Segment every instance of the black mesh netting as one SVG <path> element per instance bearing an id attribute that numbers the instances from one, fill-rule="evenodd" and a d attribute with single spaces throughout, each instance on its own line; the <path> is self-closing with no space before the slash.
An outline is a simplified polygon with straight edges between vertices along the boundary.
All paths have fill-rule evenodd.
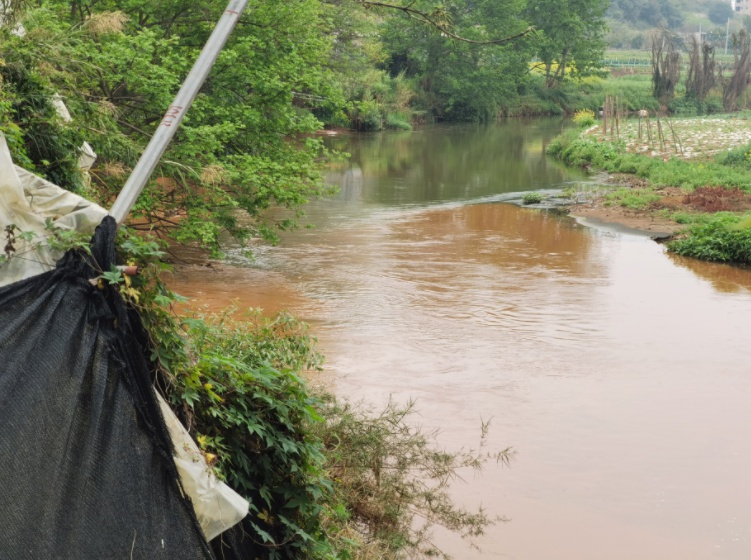
<path id="1" fill-rule="evenodd" d="M 182 494 L 172 456 L 172 446 L 154 395 L 143 330 L 137 318 L 112 289 L 96 289 L 87 281 L 114 265 L 115 221 L 107 217 L 94 236 L 91 256 L 71 251 L 62 259 L 55 270 L 0 289 L 0 560 L 203 559 L 213 558 L 188 501 Z"/>

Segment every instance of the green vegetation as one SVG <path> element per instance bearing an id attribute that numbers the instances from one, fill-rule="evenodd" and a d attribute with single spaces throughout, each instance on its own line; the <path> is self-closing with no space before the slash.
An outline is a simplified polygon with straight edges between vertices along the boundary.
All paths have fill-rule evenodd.
<path id="1" fill-rule="evenodd" d="M 573 120 L 579 127 L 586 128 L 592 126 L 595 122 L 595 116 L 593 111 L 586 109 L 577 111 L 574 115 Z"/>
<path id="2" fill-rule="evenodd" d="M 306 136 L 320 127 L 312 112 L 324 99 L 337 99 L 339 93 L 330 87 L 331 72 L 325 67 L 332 40 L 309 22 L 322 18 L 318 1 L 307 0 L 290 4 L 261 2 L 252 9 L 254 25 L 239 26 L 137 205 L 133 217 L 141 219 L 141 228 L 155 230 L 183 242 L 197 242 L 217 252 L 220 233 L 226 231 L 241 240 L 255 235 L 274 240 L 276 229 L 290 227 L 291 221 L 266 218 L 265 209 L 278 206 L 294 209 L 323 191 L 319 171 L 320 142 Z M 1 129 L 9 135 L 15 160 L 53 179 L 60 179 L 54 166 L 69 169 L 76 164 L 80 144 L 85 138 L 100 156 L 91 174 L 91 195 L 103 202 L 110 201 L 135 163 L 224 7 L 208 2 L 146 3 L 97 2 L 96 7 L 56 0 L 22 14 L 26 35 L 20 38 L 7 27 L 0 29 L 0 59 L 4 60 Z M 72 124 L 63 125 L 43 102 L 57 93 L 64 99 L 74 119 Z M 61 180 L 62 186 L 73 189 L 81 187 L 75 180 Z"/>
<path id="3" fill-rule="evenodd" d="M 597 73 L 600 69 L 603 52 L 606 44 L 604 39 L 607 27 L 604 15 L 608 4 L 589 0 L 561 0 L 557 2 L 534 2 L 529 4 L 524 15 L 536 28 L 542 31 L 541 36 L 534 43 L 533 51 L 544 71 L 546 87 L 555 87 L 564 82 L 568 72 L 576 77 L 584 77 Z"/>
<path id="4" fill-rule="evenodd" d="M 744 218 L 734 214 L 721 212 L 690 226 L 686 232 L 686 236 L 668 244 L 670 250 L 680 255 L 706 260 L 732 263 L 751 264 L 751 224 L 748 217 Z"/>
<path id="5" fill-rule="evenodd" d="M 524 205 L 538 204 L 542 202 L 543 198 L 541 194 L 536 192 L 530 192 L 532 193 L 527 193 L 523 196 L 522 201 Z"/>
<path id="6" fill-rule="evenodd" d="M 708 186 L 736 187 L 746 191 L 751 191 L 751 168 L 745 169 L 741 167 L 724 165 L 718 161 L 702 162 L 690 162 L 673 156 L 666 161 L 646 155 L 636 154 L 627 151 L 625 143 L 621 141 L 602 140 L 593 135 L 581 136 L 579 130 L 572 129 L 557 137 L 548 147 L 548 152 L 570 166 L 591 167 L 613 173 L 629 173 L 648 180 L 653 187 L 679 187 L 689 192 L 699 187 Z"/>
<path id="7" fill-rule="evenodd" d="M 306 200 L 327 193 L 320 173 L 330 155 L 315 134 L 325 123 L 367 130 L 408 128 L 426 118 L 490 119 L 505 99 L 517 95 L 517 79 L 528 71 L 530 48 L 525 38 L 514 45 L 486 43 L 526 32 L 524 20 L 507 16 L 522 13 L 523 1 L 484 2 L 468 12 L 460 2 L 432 24 L 419 23 L 396 10 L 365 9 L 372 3 L 256 0 L 243 17 L 134 210 L 132 227 L 121 231 L 119 246 L 123 260 L 137 262 L 144 272 L 133 280 L 114 270 L 103 275 L 139 313 L 150 335 L 151 358 L 159 372 L 159 389 L 190 428 L 218 475 L 251 501 L 251 512 L 240 528 L 254 543 L 250 557 L 284 559 L 404 558 L 439 555 L 430 541 L 430 526 L 438 524 L 468 536 L 480 534 L 494 519 L 453 506 L 446 486 L 464 468 L 478 468 L 487 460 L 508 460 L 508 453 L 436 451 L 432 436 L 410 426 L 410 407 L 388 406 L 380 415 L 312 393 L 300 372 L 317 367 L 321 359 L 305 326 L 284 315 L 265 320 L 256 313 L 178 317 L 172 309 L 181 300 L 159 280 L 169 270 L 156 237 L 197 245 L 217 255 L 222 237 L 230 235 L 241 242 L 256 236 L 275 242 L 278 231 L 292 226 Z M 106 0 L 87 2 L 56 0 L 42 3 L 16 1 L 1 4 L 6 22 L 21 21 L 26 35 L 15 33 L 12 24 L 0 28 L 0 128 L 19 164 L 108 207 L 137 160 L 225 5 L 213 2 L 179 0 L 170 3 Z M 78 170 L 79 146 L 86 140 L 100 156 L 87 178 Z M 54 243 L 84 250 L 81 239 L 55 234 Z M 73 122 L 60 117 L 54 103 L 56 94 L 67 104 Z M 426 2 L 409 4 L 432 16 L 439 7 Z M 7 237 L 27 235 L 8 225 Z M 475 43 L 450 38 L 460 34 Z"/>
<path id="8" fill-rule="evenodd" d="M 156 237 L 195 245 L 219 255 L 222 237 L 231 236 L 242 243 L 255 236 L 275 242 L 279 231 L 294 227 L 305 201 L 327 193 L 320 173 L 330 157 L 316 133 L 326 125 L 368 131 L 409 128 L 428 121 L 491 121 L 501 116 L 578 113 L 577 124 L 589 127 L 607 95 L 620 95 L 629 110 L 659 110 L 649 74 L 607 79 L 601 75 L 606 28 L 604 0 L 454 0 L 444 3 L 421 0 L 386 5 L 365 0 L 255 0 L 236 29 L 144 193 L 119 241 L 123 257 L 144 267 L 145 273 L 132 281 L 113 270 L 105 276 L 140 313 L 151 337 L 152 358 L 160 372 L 160 390 L 190 427 L 218 474 L 251 500 L 252 512 L 241 528 L 256 543 L 253 558 L 401 558 L 439 555 L 428 536 L 431 523 L 474 536 L 494 521 L 481 512 L 467 512 L 452 505 L 446 486 L 462 468 L 478 468 L 487 460 L 508 461 L 508 453 L 435 451 L 431 437 L 410 426 L 410 407 L 389 406 L 380 414 L 313 394 L 300 374 L 321 361 L 307 328 L 286 315 L 264 320 L 257 314 L 177 317 L 171 309 L 180 300 L 159 281 L 166 269 Z M 46 2 L 1 2 L 6 25 L 0 28 L 0 127 L 18 164 L 109 207 L 224 8 L 223 3 L 189 0 L 164 3 L 141 0 L 54 0 Z M 638 174 L 656 185 L 679 185 L 688 192 L 709 185 L 747 189 L 751 183 L 750 147 L 698 168 L 674 158 L 666 162 L 629 152 L 625 141 L 603 142 L 570 131 L 551 145 L 550 152 L 570 164 Z M 635 22 L 677 20 L 672 4 L 627 6 L 613 5 Z M 672 109 L 713 111 L 719 102 L 716 89 L 700 100 L 684 97 L 685 86 L 678 82 Z M 609 202 L 641 209 L 655 199 L 653 189 L 611 192 Z M 87 140 L 100 157 L 87 178 L 78 171 L 79 148 Z M 53 101 L 59 94 L 74 118 L 69 124 L 60 116 Z M 728 221 L 712 238 L 737 235 Z M 524 204 L 541 203 L 540 193 L 528 193 Z M 58 236 L 56 242 L 81 247 L 80 242 Z M 24 25 L 25 35 L 13 32 L 16 20 Z"/>
<path id="9" fill-rule="evenodd" d="M 469 537 L 481 534 L 494 521 L 482 512 L 467 511 L 452 504 L 447 487 L 463 468 L 480 469 L 487 461 L 508 462 L 512 452 L 487 453 L 481 449 L 450 452 L 435 449 L 433 433 L 425 433 L 409 424 L 414 404 L 401 407 L 391 403 L 378 415 L 363 405 L 354 406 L 312 392 L 299 372 L 319 368 L 322 360 L 307 326 L 284 313 L 268 319 L 255 310 L 240 315 L 234 308 L 222 314 L 175 316 L 171 307 L 182 300 L 159 280 L 169 269 L 157 244 L 124 228 L 118 238 L 122 259 L 141 264 L 143 273 L 131 279 L 115 271 L 104 276 L 134 308 L 138 309 L 151 339 L 152 358 L 159 368 L 159 388 L 191 430 L 217 474 L 250 501 L 251 512 L 240 528 L 254 543 L 252 558 L 298 559 L 399 558 L 440 555 L 430 540 L 431 528 L 437 524 Z"/>
<path id="10" fill-rule="evenodd" d="M 571 165 L 592 167 L 610 172 L 632 174 L 646 180 L 646 187 L 621 187 L 603 194 L 604 205 L 619 206 L 635 210 L 648 210 L 663 197 L 658 190 L 664 187 L 680 187 L 683 193 L 683 202 L 693 208 L 694 212 L 660 210 L 661 216 L 689 226 L 677 239 L 667 244 L 669 250 L 681 255 L 707 260 L 745 264 L 751 263 L 751 215 L 729 212 L 734 208 L 744 208 L 742 202 L 751 191 L 751 143 L 720 152 L 713 159 L 684 160 L 674 156 L 666 161 L 660 158 L 633 153 L 634 146 L 624 141 L 616 141 L 593 134 L 585 135 L 578 129 L 570 129 L 555 139 L 548 147 L 548 153 Z M 698 120 L 673 123 L 685 130 L 702 122 Z M 705 120 L 702 124 L 716 131 L 714 120 Z M 697 131 L 696 137 L 706 146 L 706 136 Z"/>
<path id="11" fill-rule="evenodd" d="M 605 205 L 616 205 L 638 210 L 646 208 L 661 198 L 660 196 L 655 193 L 653 189 L 642 189 L 620 188 L 605 194 Z"/>

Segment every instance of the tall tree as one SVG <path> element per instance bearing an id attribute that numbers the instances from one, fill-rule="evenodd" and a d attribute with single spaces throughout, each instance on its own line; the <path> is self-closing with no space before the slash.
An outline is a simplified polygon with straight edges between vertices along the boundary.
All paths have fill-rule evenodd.
<path id="1" fill-rule="evenodd" d="M 653 33 L 651 41 L 652 56 L 651 60 L 652 66 L 653 96 L 663 104 L 667 104 L 674 96 L 675 87 L 680 79 L 681 55 L 677 50 L 675 37 L 666 30 Z"/>
<path id="2" fill-rule="evenodd" d="M 453 0 L 444 4 L 445 16 L 451 22 L 453 33 L 471 41 L 457 40 L 449 35 L 434 32 L 429 26 L 403 18 L 391 18 L 387 24 L 383 40 L 390 55 L 389 68 L 392 74 L 404 73 L 419 81 L 424 107 L 437 118 L 451 120 L 492 120 L 504 103 L 516 96 L 519 85 L 525 81 L 528 72 L 529 44 L 532 39 L 520 39 L 502 44 L 487 44 L 492 38 L 518 35 L 530 27 L 521 15 L 525 4 L 520 0 Z"/>
<path id="3" fill-rule="evenodd" d="M 734 60 L 733 73 L 729 79 L 720 78 L 723 88 L 723 107 L 725 111 L 730 112 L 736 110 L 736 102 L 738 98 L 744 95 L 748 87 L 751 74 L 751 41 L 747 32 L 743 29 L 737 34 L 733 34 L 733 40 Z"/>
<path id="4" fill-rule="evenodd" d="M 716 84 L 715 48 L 706 42 L 700 43 L 696 36 L 692 36 L 690 41 L 689 60 L 689 69 L 686 81 L 686 97 L 695 99 L 700 102 L 704 101 L 710 89 Z"/>
<path id="5" fill-rule="evenodd" d="M 273 0 L 253 0 L 231 37 L 134 211 L 141 221 L 182 241 L 196 241 L 216 249 L 221 231 L 227 230 L 240 239 L 256 234 L 273 239 L 277 228 L 290 226 L 289 219 L 272 217 L 266 210 L 277 205 L 295 209 L 324 188 L 320 173 L 320 143 L 308 136 L 321 126 L 310 110 L 338 95 L 325 65 L 333 42 L 319 0 L 302 0 L 280 3 Z M 81 129 L 100 157 L 92 172 L 93 184 L 103 202 L 109 205 L 164 113 L 226 5 L 209 0 L 172 0 L 164 3 L 141 0 L 51 0 L 28 12 L 22 21 L 28 30 L 27 38 L 7 36 L 0 45 L 0 58 L 43 76 L 51 90 L 61 93 L 74 117 L 73 127 Z M 11 116 L 19 125 L 21 115 Z"/>
<path id="6" fill-rule="evenodd" d="M 608 0 L 541 0 L 529 4 L 525 13 L 528 20 L 538 31 L 539 35 L 536 40 L 536 57 L 544 67 L 547 86 L 552 88 L 562 83 L 568 76 L 583 77 L 591 74 L 599 69 L 606 44 L 605 37 L 607 29 L 605 13 L 608 7 Z"/>

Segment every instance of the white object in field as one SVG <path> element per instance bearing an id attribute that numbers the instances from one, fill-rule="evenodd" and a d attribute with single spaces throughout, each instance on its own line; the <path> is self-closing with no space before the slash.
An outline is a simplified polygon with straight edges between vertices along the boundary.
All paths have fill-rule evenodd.
<path id="1" fill-rule="evenodd" d="M 108 212 L 97 205 L 61 188 L 14 165 L 4 137 L 0 134 L 0 238 L 3 248 L 7 240 L 5 230 L 7 226 L 14 225 L 17 232 L 30 232 L 34 237 L 28 241 L 17 236 L 14 246 L 15 251 L 9 260 L 0 265 L 0 287 L 50 270 L 55 267 L 56 261 L 62 256 L 62 252 L 51 249 L 44 241 L 50 233 L 45 225 L 48 218 L 54 227 L 91 234 Z"/>
<path id="2" fill-rule="evenodd" d="M 196 444 L 162 397 L 157 393 L 158 401 L 175 449 L 175 461 L 184 491 L 190 497 L 199 522 L 207 540 L 212 540 L 224 531 L 238 523 L 248 514 L 249 506 L 248 502 L 216 477 Z"/>
<path id="3" fill-rule="evenodd" d="M 85 141 L 84 142 L 80 149 L 80 155 L 78 161 L 79 168 L 87 174 L 97 159 L 97 155 L 89 143 Z M 52 103 L 55 108 L 58 115 L 62 118 L 64 122 L 68 123 L 72 122 L 72 118 L 68 109 L 60 95 L 56 93 L 52 97 Z"/>
<path id="4" fill-rule="evenodd" d="M 81 152 L 78 161 L 78 165 L 81 170 L 87 173 L 96 162 L 97 156 L 93 149 L 88 142 L 84 141 L 83 145 L 81 147 Z"/>
<path id="5" fill-rule="evenodd" d="M 64 122 L 69 123 L 72 121 L 72 118 L 69 111 L 62 98 L 57 92 L 52 97 L 52 105 L 54 106 L 57 113 L 63 120 Z"/>

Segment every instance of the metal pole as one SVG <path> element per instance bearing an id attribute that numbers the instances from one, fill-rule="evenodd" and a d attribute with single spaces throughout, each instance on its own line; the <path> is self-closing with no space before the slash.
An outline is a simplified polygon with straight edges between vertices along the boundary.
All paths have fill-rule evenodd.
<path id="1" fill-rule="evenodd" d="M 728 48 L 729 28 L 729 17 L 727 21 L 726 33 L 725 52 L 724 54 L 727 55 Z"/>
<path id="2" fill-rule="evenodd" d="M 122 189 L 110 211 L 110 215 L 115 218 L 118 225 L 122 225 L 170 142 L 183 118 L 199 91 L 229 36 L 250 0 L 231 0 L 226 10 L 220 19 L 173 102 L 165 114 L 158 128 Z"/>

